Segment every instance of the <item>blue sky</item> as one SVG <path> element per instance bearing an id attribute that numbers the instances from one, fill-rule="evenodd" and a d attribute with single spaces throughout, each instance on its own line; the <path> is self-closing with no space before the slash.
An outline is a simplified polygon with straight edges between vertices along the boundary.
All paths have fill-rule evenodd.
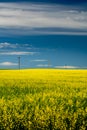
<path id="1" fill-rule="evenodd" d="M 87 1 L 85 0 L 52 0 L 36 0 L 38 1 L 32 0 L 34 1 L 28 0 L 25 1 L 21 0 L 4 0 L 2 1 L 0 0 L 0 68 L 18 68 L 18 56 L 22 57 L 21 58 L 21 68 L 26 68 L 30 67 L 34 68 L 39 67 L 48 67 L 48 65 L 51 67 L 56 68 L 68 66 L 66 67 L 69 68 L 87 67 L 87 13 Z"/>

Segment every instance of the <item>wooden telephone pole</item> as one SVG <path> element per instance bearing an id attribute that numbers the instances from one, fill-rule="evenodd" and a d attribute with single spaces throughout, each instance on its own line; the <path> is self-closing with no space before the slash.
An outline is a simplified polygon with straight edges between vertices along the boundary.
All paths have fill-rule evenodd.
<path id="1" fill-rule="evenodd" d="M 48 67 L 49 69 L 51 65 L 50 64 L 50 60 L 48 60 Z"/>
<path id="2" fill-rule="evenodd" d="M 18 56 L 18 67 L 20 71 L 20 56 Z"/>

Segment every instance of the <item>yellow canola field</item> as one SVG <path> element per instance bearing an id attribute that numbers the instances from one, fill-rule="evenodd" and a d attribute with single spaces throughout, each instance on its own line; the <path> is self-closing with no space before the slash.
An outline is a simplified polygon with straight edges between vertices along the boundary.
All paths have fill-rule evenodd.
<path id="1" fill-rule="evenodd" d="M 65 69 L 67 70 L 51 69 L 25 69 L 23 70 L 0 70 L 0 130 L 53 130 L 86 130 L 87 128 L 87 70 L 71 70 Z"/>

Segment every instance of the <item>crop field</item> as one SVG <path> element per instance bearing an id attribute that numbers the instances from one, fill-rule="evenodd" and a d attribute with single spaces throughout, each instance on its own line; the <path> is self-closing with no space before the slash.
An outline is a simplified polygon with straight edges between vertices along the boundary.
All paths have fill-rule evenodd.
<path id="1" fill-rule="evenodd" d="M 0 130 L 87 130 L 87 70 L 72 70 L 44 69 L 26 69 L 24 70 L 0 70 Z"/>

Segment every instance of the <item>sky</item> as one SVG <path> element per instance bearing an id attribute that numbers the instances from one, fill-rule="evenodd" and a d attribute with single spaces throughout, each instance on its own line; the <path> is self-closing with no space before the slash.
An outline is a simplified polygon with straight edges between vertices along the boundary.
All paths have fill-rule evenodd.
<path id="1" fill-rule="evenodd" d="M 14 68 L 18 68 L 18 57 L 20 57 L 20 64 L 21 68 L 49 68 L 47 67 L 54 68 L 87 68 L 87 0 L 0 0 L 0 68 Z"/>

